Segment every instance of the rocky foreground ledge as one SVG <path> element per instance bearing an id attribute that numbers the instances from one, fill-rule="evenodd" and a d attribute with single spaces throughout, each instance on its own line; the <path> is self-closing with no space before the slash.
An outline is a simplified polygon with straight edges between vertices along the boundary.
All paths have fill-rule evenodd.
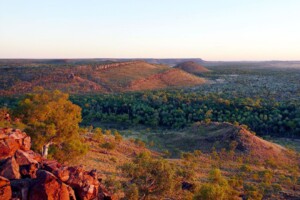
<path id="1" fill-rule="evenodd" d="M 111 195 L 107 191 L 97 176 L 97 170 L 86 171 L 81 167 L 73 167 L 61 165 L 61 164 L 54 160 L 43 159 L 39 154 L 31 150 L 31 138 L 25 133 L 17 129 L 7 128 L 0 128 L 0 200 L 18 199 L 23 200 L 52 200 L 56 199 L 63 200 L 74 200 L 78 199 L 85 200 L 108 200 L 112 199 Z"/>

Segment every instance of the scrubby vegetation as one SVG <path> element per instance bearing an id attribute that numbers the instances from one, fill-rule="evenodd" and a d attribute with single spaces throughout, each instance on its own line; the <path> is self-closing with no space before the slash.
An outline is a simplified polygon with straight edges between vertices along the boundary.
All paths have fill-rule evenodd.
<path id="1" fill-rule="evenodd" d="M 249 68 L 248 64 L 241 66 L 233 63 L 231 67 L 223 65 L 216 66 L 212 65 L 207 67 L 212 71 L 201 74 L 212 83 L 186 89 L 151 91 L 124 93 L 80 95 L 68 95 L 59 91 L 51 91 L 39 90 L 25 96 L 11 97 L 0 97 L 0 127 L 10 127 L 24 129 L 32 138 L 33 148 L 46 156 L 47 145 L 49 145 L 49 157 L 68 162 L 76 165 L 80 164 L 89 169 L 99 169 L 104 184 L 120 199 L 184 199 L 188 200 L 215 199 L 291 199 L 300 197 L 299 155 L 292 150 L 264 140 L 259 135 L 274 141 L 287 139 L 297 145 L 296 141 L 300 136 L 299 69 L 269 69 L 256 66 Z M 119 89 L 126 83 L 117 76 L 110 83 L 117 81 Z M 1 84 L 7 89 L 12 85 L 2 80 Z M 97 68 L 99 64 L 90 64 L 91 69 Z M 73 67 L 68 66 L 68 71 Z"/>

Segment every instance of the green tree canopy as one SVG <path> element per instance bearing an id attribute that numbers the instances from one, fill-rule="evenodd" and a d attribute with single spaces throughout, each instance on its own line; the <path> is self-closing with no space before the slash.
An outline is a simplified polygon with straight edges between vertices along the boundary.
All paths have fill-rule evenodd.
<path id="1" fill-rule="evenodd" d="M 33 148 L 41 152 L 43 157 L 47 158 L 49 147 L 51 146 L 56 155 L 55 157 L 59 159 L 59 151 L 70 151 L 72 148 L 72 153 L 82 153 L 86 147 L 81 143 L 79 133 L 79 122 L 81 122 L 81 108 L 69 101 L 69 95 L 61 92 L 57 90 L 53 91 L 47 91 L 41 88 L 37 88 L 33 94 L 28 94 L 24 99 L 20 101 L 19 107 L 17 109 L 25 124 L 27 124 L 26 132 L 32 137 L 33 144 Z"/>

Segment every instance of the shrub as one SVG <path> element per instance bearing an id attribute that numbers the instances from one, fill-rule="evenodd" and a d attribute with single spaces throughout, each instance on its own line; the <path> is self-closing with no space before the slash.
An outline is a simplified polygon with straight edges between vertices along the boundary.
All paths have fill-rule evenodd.
<path id="1" fill-rule="evenodd" d="M 131 188 L 134 192 L 134 196 L 136 196 L 136 187 L 138 188 L 138 192 L 140 197 L 144 197 L 145 199 L 159 195 L 166 195 L 173 190 L 175 182 L 175 169 L 170 163 L 163 159 L 156 159 L 151 157 L 150 153 L 144 152 L 138 155 L 133 161 L 120 166 L 120 168 L 124 175 L 131 180 L 129 184 L 136 184 L 135 188 Z M 130 189 L 131 185 L 128 186 Z"/>
<path id="2" fill-rule="evenodd" d="M 92 138 L 98 142 L 102 142 L 104 137 L 103 136 L 102 129 L 100 128 L 96 128 L 94 131 L 94 133 L 92 137 Z"/>
<path id="3" fill-rule="evenodd" d="M 129 200 L 138 200 L 139 198 L 139 193 L 138 186 L 136 184 L 132 184 L 128 186 L 125 191 L 125 198 Z"/>
<path id="4" fill-rule="evenodd" d="M 102 144 L 99 146 L 102 148 L 104 148 L 108 150 L 112 150 L 116 148 L 116 144 L 111 142 L 106 142 Z"/>
<path id="5" fill-rule="evenodd" d="M 144 148 L 146 146 L 144 142 L 140 139 L 136 138 L 134 141 L 134 143 L 140 147 Z"/>
<path id="6" fill-rule="evenodd" d="M 250 173 L 252 170 L 250 166 L 246 164 L 243 164 L 240 168 L 241 171 L 244 172 Z"/>
<path id="7" fill-rule="evenodd" d="M 117 131 L 114 133 L 115 140 L 118 144 L 119 143 L 123 140 L 122 134 L 121 136 Z"/>
<path id="8" fill-rule="evenodd" d="M 236 195 L 232 188 L 229 185 L 226 179 L 222 177 L 221 172 L 219 169 L 214 169 L 210 171 L 209 176 L 209 183 L 206 183 L 201 186 L 199 191 L 195 194 L 194 199 L 197 200 L 217 200 L 215 199 L 221 200 L 225 200 L 230 198 L 234 199 Z"/>

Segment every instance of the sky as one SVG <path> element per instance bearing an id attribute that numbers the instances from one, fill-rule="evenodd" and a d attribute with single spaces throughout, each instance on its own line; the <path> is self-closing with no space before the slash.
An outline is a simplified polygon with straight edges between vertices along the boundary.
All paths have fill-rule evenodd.
<path id="1" fill-rule="evenodd" d="M 0 0 L 0 58 L 201 58 L 205 60 L 289 60 L 300 60 L 300 0 L 294 0 L 62 0 L 43 1 L 39 0 Z"/>

